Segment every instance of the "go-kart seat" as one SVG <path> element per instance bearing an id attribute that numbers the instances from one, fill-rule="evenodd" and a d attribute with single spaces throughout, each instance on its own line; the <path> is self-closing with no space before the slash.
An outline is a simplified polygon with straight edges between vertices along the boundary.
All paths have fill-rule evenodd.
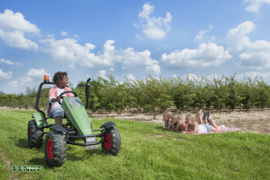
<path id="1" fill-rule="evenodd" d="M 53 116 L 50 112 L 51 104 L 49 100 L 48 99 L 47 106 L 47 114 L 49 118 L 53 118 Z M 66 114 L 64 112 L 64 118 L 67 118 Z"/>

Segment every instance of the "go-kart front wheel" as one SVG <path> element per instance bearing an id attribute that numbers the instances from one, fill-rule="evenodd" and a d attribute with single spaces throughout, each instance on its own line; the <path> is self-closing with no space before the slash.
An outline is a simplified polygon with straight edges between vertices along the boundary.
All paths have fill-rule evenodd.
<path id="1" fill-rule="evenodd" d="M 36 148 L 34 147 L 38 148 L 42 147 L 43 141 L 43 133 L 44 133 L 42 128 L 38 128 L 36 123 L 35 120 L 30 120 L 28 123 L 28 144 L 30 148 Z"/>
<path id="2" fill-rule="evenodd" d="M 116 155 L 118 154 L 121 148 L 121 139 L 120 134 L 117 128 L 116 127 L 112 127 L 108 129 L 107 129 L 105 134 L 105 138 L 103 142 L 102 143 L 102 149 L 105 154 L 109 154 Z"/>
<path id="3" fill-rule="evenodd" d="M 66 158 L 66 143 L 63 135 L 57 132 L 53 131 L 49 132 L 48 132 L 45 139 L 45 155 L 46 163 L 47 163 L 49 167 L 55 167 L 53 166 L 59 167 L 65 162 Z"/>

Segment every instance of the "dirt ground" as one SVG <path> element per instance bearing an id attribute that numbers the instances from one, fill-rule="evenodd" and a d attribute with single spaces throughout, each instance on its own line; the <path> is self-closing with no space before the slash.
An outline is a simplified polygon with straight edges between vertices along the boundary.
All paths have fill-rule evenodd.
<path id="1" fill-rule="evenodd" d="M 270 134 L 270 108 L 266 108 L 262 111 L 261 109 L 257 108 L 250 109 L 249 111 L 239 108 L 232 111 L 228 109 L 224 109 L 219 112 L 213 109 L 210 109 L 212 118 L 214 119 L 217 125 L 224 125 L 227 127 L 233 127 L 238 128 L 240 132 L 248 132 L 265 133 Z M 92 113 L 89 111 L 88 113 L 89 117 L 92 117 L 96 119 L 101 119 L 112 118 L 129 120 L 134 121 L 149 122 L 151 123 L 164 124 L 162 120 L 163 116 L 162 114 L 157 115 L 155 120 L 153 119 L 153 115 L 145 113 L 141 114 L 135 112 L 127 111 L 124 112 L 120 115 L 118 115 L 114 112 L 110 113 L 106 112 L 96 113 Z M 190 111 L 182 112 L 178 111 L 173 107 L 167 109 L 170 110 L 174 113 L 176 112 L 180 114 L 183 119 L 187 113 L 192 113 L 195 115 L 197 111 Z M 15 110 L 5 106 L 0 108 L 0 110 L 10 111 L 11 110 Z M 27 110 L 23 109 L 15 108 L 17 110 Z M 27 109 L 30 110 L 35 110 L 33 109 Z M 206 109 L 202 112 L 207 111 Z"/>

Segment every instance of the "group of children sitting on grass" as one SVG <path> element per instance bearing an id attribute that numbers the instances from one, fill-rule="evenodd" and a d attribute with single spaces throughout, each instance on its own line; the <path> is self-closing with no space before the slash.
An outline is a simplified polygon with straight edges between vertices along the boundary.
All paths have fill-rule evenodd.
<path id="1" fill-rule="evenodd" d="M 219 129 L 218 128 L 215 122 L 210 115 L 210 111 L 206 112 L 203 114 L 203 118 L 201 118 L 202 110 L 201 110 L 196 114 L 196 118 L 195 116 L 191 114 L 187 114 L 186 117 L 185 122 L 179 114 L 174 114 L 174 115 L 169 111 L 165 111 L 163 114 L 163 120 L 165 124 L 165 128 L 169 130 L 172 130 L 176 132 L 181 132 L 187 134 L 205 133 L 210 132 L 215 132 Z"/>

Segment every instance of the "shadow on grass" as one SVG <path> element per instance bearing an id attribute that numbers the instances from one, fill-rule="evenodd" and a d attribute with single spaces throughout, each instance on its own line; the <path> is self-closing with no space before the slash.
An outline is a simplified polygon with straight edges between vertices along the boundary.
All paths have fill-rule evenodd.
<path id="1" fill-rule="evenodd" d="M 13 138 L 15 137 L 10 137 L 10 139 L 15 140 L 16 140 L 15 145 L 18 147 L 23 148 L 30 149 L 28 145 L 28 139 L 21 139 L 17 140 Z"/>
<path id="2" fill-rule="evenodd" d="M 33 158 L 29 160 L 29 164 L 34 165 L 42 165 L 43 167 L 41 168 L 47 169 L 51 169 L 49 167 L 46 163 L 45 154 L 44 157 L 37 158 Z"/>
<path id="3" fill-rule="evenodd" d="M 93 155 L 97 155 L 101 157 L 104 155 L 104 154 L 100 148 L 99 149 L 91 150 L 87 150 L 86 152 L 86 156 L 85 153 L 83 156 L 77 152 L 73 153 L 75 152 L 71 153 L 73 152 L 67 152 L 67 160 L 72 161 L 85 161 L 85 159 L 89 159 L 90 160 Z M 82 151 L 86 151 L 85 150 L 82 149 Z"/>
<path id="4" fill-rule="evenodd" d="M 97 156 L 98 154 L 101 158 L 104 154 L 101 149 L 99 149 L 88 151 L 86 155 L 84 153 L 84 156 L 80 156 L 80 153 L 77 152 L 73 153 L 68 150 L 72 147 L 68 147 L 67 150 L 67 154 L 66 159 L 63 165 L 61 166 L 65 165 L 65 162 L 71 161 L 76 162 L 81 161 L 85 161 L 87 159 L 91 160 L 91 158 L 92 156 L 97 154 Z M 50 167 L 49 167 L 46 162 L 45 155 L 44 153 L 43 157 L 36 157 L 29 160 L 29 164 L 34 165 L 42 165 L 44 169 L 54 169 Z M 43 152 L 44 152 L 44 148 L 40 148 Z M 58 167 L 53 167 L 56 168 Z"/>

